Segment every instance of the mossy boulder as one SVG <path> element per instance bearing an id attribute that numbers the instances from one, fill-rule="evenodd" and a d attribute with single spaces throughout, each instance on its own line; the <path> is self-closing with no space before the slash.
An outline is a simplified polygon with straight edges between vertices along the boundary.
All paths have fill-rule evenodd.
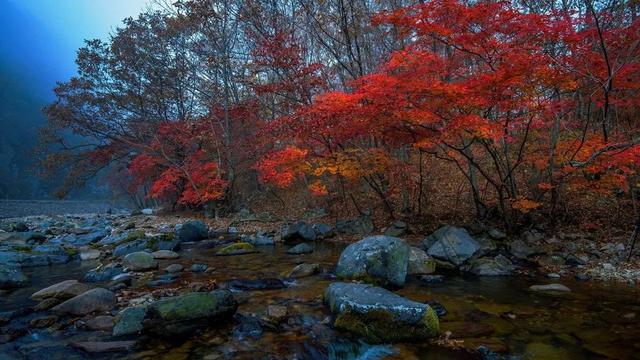
<path id="1" fill-rule="evenodd" d="M 251 253 L 255 253 L 256 251 L 255 247 L 249 243 L 245 242 L 237 242 L 239 243 L 234 243 L 224 247 L 217 252 L 216 255 L 223 256 L 238 255 Z"/>
<path id="2" fill-rule="evenodd" d="M 336 268 L 336 275 L 341 278 L 346 279 L 353 279 L 360 280 L 385 286 L 393 286 L 400 287 L 404 286 L 408 268 L 409 256 L 410 249 L 408 245 L 401 239 L 393 237 L 378 235 L 380 236 L 371 236 L 350 245 L 342 252 Z"/>
<path id="3" fill-rule="evenodd" d="M 418 341 L 437 336 L 439 332 L 439 321 L 436 313 L 429 305 L 412 301 L 381 288 L 366 284 L 344 283 L 331 283 L 325 293 L 325 301 L 335 316 L 334 328 L 365 338 L 368 343 L 381 343 L 411 341 Z"/>
<path id="4" fill-rule="evenodd" d="M 148 309 L 144 324 L 145 329 L 153 333 L 164 336 L 187 334 L 199 328 L 222 323 L 236 312 L 238 304 L 234 299 L 231 292 L 226 290 L 216 290 L 209 293 L 200 292 L 196 292 L 160 300 L 150 305 Z"/>

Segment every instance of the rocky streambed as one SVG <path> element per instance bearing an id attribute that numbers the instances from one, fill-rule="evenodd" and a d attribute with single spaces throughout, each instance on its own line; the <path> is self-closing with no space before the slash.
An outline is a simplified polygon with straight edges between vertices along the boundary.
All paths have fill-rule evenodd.
<path id="1" fill-rule="evenodd" d="M 34 217 L 5 221 L 0 244 L 0 359 L 164 358 L 169 359 L 326 359 L 467 359 L 573 359 L 594 358 L 633 359 L 640 350 L 640 292 L 628 283 L 590 281 L 574 276 L 587 270 L 571 271 L 571 256 L 551 253 L 542 254 L 530 241 L 502 246 L 502 234 L 477 235 L 461 228 L 445 227 L 419 242 L 402 240 L 401 225 L 387 229 L 388 236 L 356 235 L 369 227 L 361 219 L 336 225 L 295 223 L 275 232 L 240 232 L 235 228 L 211 228 L 199 221 L 160 218 L 152 216 L 88 215 L 78 216 Z M 360 240 L 348 246 L 334 241 L 335 234 L 347 231 Z M 557 261 L 555 272 L 534 270 L 533 264 Z"/>

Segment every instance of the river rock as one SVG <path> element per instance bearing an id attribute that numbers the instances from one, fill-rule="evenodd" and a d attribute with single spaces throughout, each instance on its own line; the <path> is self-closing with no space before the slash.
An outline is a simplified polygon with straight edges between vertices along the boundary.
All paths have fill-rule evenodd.
<path id="1" fill-rule="evenodd" d="M 284 226 L 281 237 L 285 243 L 290 243 L 298 241 L 316 241 L 316 232 L 312 226 L 302 221 L 300 221 L 293 224 L 288 224 Z"/>
<path id="2" fill-rule="evenodd" d="M 70 343 L 71 346 L 79 349 L 89 353 L 121 352 L 127 352 L 131 350 L 135 345 L 135 341 L 115 341 L 101 342 L 97 341 L 95 342 L 74 342 Z"/>
<path id="3" fill-rule="evenodd" d="M 57 321 L 58 321 L 58 316 L 52 315 L 48 315 L 46 316 L 42 316 L 34 318 L 29 321 L 29 326 L 33 328 L 43 328 L 48 327 L 52 325 Z"/>
<path id="4" fill-rule="evenodd" d="M 196 273 L 201 273 L 207 271 L 207 269 L 210 267 L 206 264 L 194 264 L 190 267 L 190 271 Z"/>
<path id="5" fill-rule="evenodd" d="M 544 292 L 571 292 L 571 289 L 570 289 L 564 285 L 555 283 L 551 284 L 539 285 L 533 285 L 528 288 L 533 291 Z"/>
<path id="6" fill-rule="evenodd" d="M 429 236 L 423 241 L 423 245 L 429 255 L 439 259 L 447 261 L 458 266 L 462 264 L 478 252 L 481 247 L 479 243 L 471 237 L 465 229 L 451 226 L 446 226 L 439 229 Z"/>
<path id="7" fill-rule="evenodd" d="M 412 301 L 381 288 L 366 284 L 344 283 L 331 283 L 327 289 L 324 297 L 330 309 L 335 315 L 334 327 L 363 337 L 367 342 L 376 343 L 423 340 L 427 338 L 437 336 L 439 332 L 439 321 L 437 315 L 431 307 L 425 304 Z"/>
<path id="8" fill-rule="evenodd" d="M 275 245 L 274 235 L 266 233 L 259 231 L 254 235 L 256 236 L 248 236 L 247 238 L 247 242 L 248 242 L 255 246 L 271 246 Z"/>
<path id="9" fill-rule="evenodd" d="M 190 242 L 202 240 L 208 238 L 208 229 L 207 225 L 203 222 L 199 220 L 189 220 L 181 225 L 176 227 L 176 237 L 179 241 L 184 242 Z"/>
<path id="10" fill-rule="evenodd" d="M 123 269 L 120 265 L 114 264 L 108 264 L 108 265 L 94 269 L 86 273 L 84 277 L 84 281 L 89 282 L 105 282 L 110 280 L 114 277 L 118 275 L 123 273 Z"/>
<path id="11" fill-rule="evenodd" d="M 314 250 L 312 246 L 306 243 L 301 243 L 287 250 L 287 254 L 291 254 L 295 255 L 302 254 L 312 253 Z"/>
<path id="12" fill-rule="evenodd" d="M 155 269 L 158 267 L 158 263 L 150 253 L 144 252 L 136 252 L 128 255 L 124 257 L 123 261 L 123 265 L 130 270 L 135 271 L 143 271 Z"/>
<path id="13" fill-rule="evenodd" d="M 237 304 L 230 291 L 220 290 L 216 290 L 209 293 L 198 292 L 164 299 L 157 301 L 149 306 L 145 322 L 145 328 L 151 332 L 164 336 L 178 335 L 188 333 L 198 328 L 213 324 L 220 324 L 231 317 L 235 312 L 237 308 Z"/>
<path id="14" fill-rule="evenodd" d="M 43 289 L 31 295 L 31 299 L 38 301 L 41 301 L 48 298 L 53 298 L 61 300 L 66 300 L 81 294 L 89 290 L 89 286 L 81 283 L 76 280 L 66 280 Z"/>
<path id="15" fill-rule="evenodd" d="M 95 260 L 100 258 L 101 254 L 102 254 L 100 250 L 96 249 L 86 249 L 80 251 L 80 258 L 82 261 Z"/>
<path id="16" fill-rule="evenodd" d="M 544 251 L 538 246 L 531 245 L 523 240 L 518 239 L 511 242 L 509 246 L 509 250 L 512 255 L 519 259 L 526 259 L 536 254 L 540 254 Z"/>
<path id="17" fill-rule="evenodd" d="M 434 259 L 429 256 L 425 251 L 416 247 L 410 247 L 409 260 L 407 273 L 410 275 L 415 275 L 430 274 L 435 272 L 436 266 Z"/>
<path id="18" fill-rule="evenodd" d="M 322 223 L 319 223 L 312 226 L 316 234 L 316 240 L 328 239 L 329 238 L 333 237 L 335 234 L 334 228 L 330 225 Z"/>
<path id="19" fill-rule="evenodd" d="M 111 331 L 114 326 L 114 316 L 102 315 L 104 316 L 99 316 L 92 318 L 85 322 L 86 327 L 91 330 L 98 331 Z"/>
<path id="20" fill-rule="evenodd" d="M 0 290 L 4 290 L 8 289 L 19 288 L 27 285 L 29 280 L 19 267 L 13 264 L 0 264 Z"/>
<path id="21" fill-rule="evenodd" d="M 180 257 L 179 254 L 173 251 L 169 250 L 159 250 L 154 252 L 150 255 L 152 255 L 154 259 L 176 259 Z"/>
<path id="22" fill-rule="evenodd" d="M 115 296 L 111 291 L 101 288 L 96 288 L 87 291 L 64 302 L 54 307 L 52 310 L 59 313 L 75 315 L 85 315 L 96 312 L 105 312 L 111 310 L 115 305 Z"/>
<path id="23" fill-rule="evenodd" d="M 113 251 L 112 255 L 116 257 L 122 257 L 132 253 L 139 252 L 143 251 L 149 248 L 148 239 L 139 239 L 121 244 L 116 247 Z"/>
<path id="24" fill-rule="evenodd" d="M 395 221 L 386 229 L 384 234 L 387 236 L 398 237 L 404 236 L 407 233 L 408 227 L 406 223 L 402 221 Z"/>
<path id="25" fill-rule="evenodd" d="M 215 255 L 222 256 L 240 255 L 244 254 L 255 253 L 256 251 L 253 245 L 249 243 L 243 242 L 239 242 L 237 243 L 231 244 L 219 250 Z"/>
<path id="26" fill-rule="evenodd" d="M 147 311 L 145 307 L 129 307 L 121 311 L 115 318 L 115 324 L 113 328 L 112 335 L 115 336 L 119 336 L 132 335 L 140 333 L 143 329 L 143 321 L 146 315 L 146 311 Z"/>
<path id="27" fill-rule="evenodd" d="M 463 267 L 463 270 L 479 276 L 506 276 L 511 275 L 515 267 L 509 259 L 502 255 L 498 255 L 494 258 L 483 258 L 472 260 L 469 265 Z"/>
<path id="28" fill-rule="evenodd" d="M 319 264 L 307 264 L 303 263 L 298 265 L 291 270 L 287 275 L 287 277 L 294 278 L 300 278 L 310 276 L 318 273 L 322 270 Z"/>
<path id="29" fill-rule="evenodd" d="M 400 287 L 404 285 L 408 267 L 410 248 L 402 239 L 380 235 L 367 237 L 345 248 L 341 255 L 336 268 L 336 275 L 341 278 L 371 281 L 385 285 L 399 286 Z"/>
<path id="30" fill-rule="evenodd" d="M 171 264 L 165 268 L 165 271 L 168 273 L 177 273 L 181 272 L 184 268 L 181 264 Z"/>

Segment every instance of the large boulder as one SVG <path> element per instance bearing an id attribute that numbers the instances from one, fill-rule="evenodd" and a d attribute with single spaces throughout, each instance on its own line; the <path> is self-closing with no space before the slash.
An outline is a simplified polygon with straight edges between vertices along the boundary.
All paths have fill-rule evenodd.
<path id="1" fill-rule="evenodd" d="M 52 308 L 53 311 L 58 313 L 76 315 L 76 316 L 85 315 L 96 312 L 106 312 L 111 310 L 115 306 L 116 302 L 114 294 L 110 291 L 103 288 L 96 288 L 87 291 L 64 302 Z"/>
<path id="2" fill-rule="evenodd" d="M 409 275 L 424 275 L 434 273 L 436 268 L 436 263 L 433 258 L 428 255 L 425 251 L 416 247 L 410 247 L 408 270 L 407 270 Z"/>
<path id="3" fill-rule="evenodd" d="M 130 270 L 135 271 L 144 271 L 156 269 L 158 267 L 158 263 L 152 254 L 145 252 L 136 252 L 128 255 L 124 257 L 123 261 L 123 265 Z"/>
<path id="4" fill-rule="evenodd" d="M 331 283 L 325 293 L 325 300 L 335 315 L 334 327 L 340 330 L 346 331 L 365 338 L 368 343 L 380 343 L 406 341 L 418 341 L 427 338 L 437 336 L 439 332 L 439 321 L 436 313 L 429 305 L 412 301 L 381 288 L 365 284 L 345 283 Z"/>
<path id="5" fill-rule="evenodd" d="M 66 300 L 81 294 L 89 290 L 89 286 L 81 283 L 76 280 L 66 280 L 43 289 L 31 295 L 31 299 L 35 300 L 40 301 L 50 298 L 54 298 L 60 300 Z"/>
<path id="6" fill-rule="evenodd" d="M 174 297 L 167 298 L 157 301 L 149 306 L 144 324 L 146 329 L 156 334 L 164 336 L 179 335 L 188 333 L 198 328 L 221 322 L 222 320 L 230 318 L 236 311 L 238 306 L 230 291 L 222 290 L 216 290 L 209 293 L 200 292 L 196 292 Z"/>
<path id="7" fill-rule="evenodd" d="M 21 270 L 20 267 L 13 264 L 0 264 L 0 290 L 11 289 L 26 286 L 29 280 Z"/>
<path id="8" fill-rule="evenodd" d="M 429 255 L 441 260 L 447 261 L 457 266 L 459 266 L 476 254 L 481 248 L 480 244 L 470 236 L 465 229 L 451 226 L 446 226 L 437 230 L 423 241 L 423 245 Z"/>
<path id="9" fill-rule="evenodd" d="M 410 249 L 408 245 L 401 239 L 393 237 L 380 235 L 367 237 L 345 248 L 341 255 L 336 268 L 336 275 L 341 278 L 362 280 L 383 285 L 404 286 L 408 267 Z"/>
<path id="10" fill-rule="evenodd" d="M 283 229 L 281 237 L 284 242 L 288 243 L 292 243 L 300 241 L 315 241 L 317 237 L 316 230 L 310 225 L 302 221 L 294 223 L 285 225 Z"/>
<path id="11" fill-rule="evenodd" d="M 190 242 L 202 240 L 207 238 L 209 233 L 207 225 L 203 222 L 199 220 L 189 220 L 176 228 L 176 236 L 179 241 L 186 242 Z"/>

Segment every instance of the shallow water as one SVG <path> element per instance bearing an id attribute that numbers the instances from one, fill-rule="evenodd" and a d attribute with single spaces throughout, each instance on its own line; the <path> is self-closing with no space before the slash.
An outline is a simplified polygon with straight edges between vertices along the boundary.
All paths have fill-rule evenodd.
<path id="1" fill-rule="evenodd" d="M 322 302 L 322 294 L 331 280 L 329 276 L 317 275 L 292 281 L 286 289 L 257 291 L 237 295 L 242 301 L 238 313 L 259 318 L 270 304 L 288 305 L 290 316 L 289 325 L 276 331 L 253 329 L 250 321 L 238 321 L 205 331 L 187 340 L 145 339 L 141 350 L 131 357 L 176 359 L 203 358 L 273 358 L 444 359 L 477 358 L 466 350 L 483 345 L 498 353 L 520 356 L 527 359 L 640 359 L 640 291 L 627 285 L 572 281 L 565 279 L 554 280 L 570 287 L 574 291 L 561 295 L 533 293 L 527 290 L 530 285 L 552 282 L 546 279 L 513 277 L 469 278 L 449 274 L 442 284 L 424 284 L 414 279 L 397 293 L 417 301 L 437 300 L 448 310 L 448 314 L 441 318 L 441 331 L 451 331 L 451 339 L 459 340 L 457 350 L 426 344 L 396 344 L 392 346 L 370 346 L 332 330 L 328 324 L 329 314 Z M 332 270 L 342 247 L 325 245 L 317 248 L 313 254 L 287 255 L 286 246 L 262 247 L 259 253 L 225 257 L 214 256 L 215 249 L 187 249 L 181 252 L 181 259 L 161 261 L 160 269 L 171 263 L 183 263 L 187 269 L 193 263 L 205 263 L 216 270 L 201 274 L 184 273 L 182 281 L 191 282 L 222 281 L 235 278 L 254 279 L 280 277 L 301 262 L 321 264 L 326 270 Z M 32 304 L 27 298 L 32 292 L 61 280 L 79 278 L 95 264 L 73 264 L 31 270 L 32 286 L 12 293 L 0 299 L 0 312 Z M 64 334 L 57 334 L 54 341 L 64 341 Z"/>

